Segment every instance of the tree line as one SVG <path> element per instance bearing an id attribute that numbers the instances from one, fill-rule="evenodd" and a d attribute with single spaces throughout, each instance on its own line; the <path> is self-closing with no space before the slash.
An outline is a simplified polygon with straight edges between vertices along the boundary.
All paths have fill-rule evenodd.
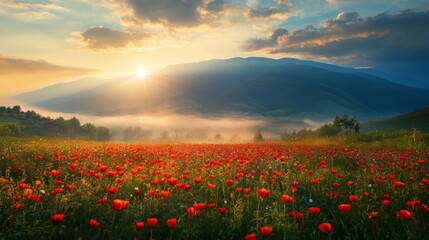
<path id="1" fill-rule="evenodd" d="M 75 117 L 68 119 L 64 119 L 62 116 L 55 119 L 49 117 L 45 117 L 34 111 L 22 111 L 20 105 L 10 107 L 0 106 L 0 136 L 38 136 L 55 137 L 74 138 L 103 141 L 111 139 L 111 130 L 102 126 L 96 126 L 91 123 L 86 123 L 82 125 L 79 120 Z"/>

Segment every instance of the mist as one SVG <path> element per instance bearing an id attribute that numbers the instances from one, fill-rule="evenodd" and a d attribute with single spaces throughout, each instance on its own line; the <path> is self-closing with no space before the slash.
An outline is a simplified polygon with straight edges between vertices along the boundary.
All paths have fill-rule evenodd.
<path id="1" fill-rule="evenodd" d="M 78 118 L 81 124 L 91 123 L 97 126 L 104 126 L 111 130 L 113 141 L 166 141 L 170 140 L 179 141 L 184 141 L 193 140 L 201 142 L 247 142 L 252 141 L 256 132 L 260 130 L 265 140 L 276 140 L 280 139 L 282 133 L 297 131 L 304 128 L 311 129 L 315 129 L 321 126 L 324 122 L 317 121 L 310 119 L 297 120 L 285 118 L 267 118 L 256 115 L 252 116 L 246 115 L 227 115 L 216 117 L 211 116 L 174 114 L 173 113 L 134 115 L 108 116 L 99 116 L 71 113 L 55 112 L 27 105 L 12 99 L 0 99 L 1 105 L 9 106 L 20 105 L 23 111 L 32 110 L 44 116 L 54 119 L 60 117 L 67 119 L 74 117 Z"/>

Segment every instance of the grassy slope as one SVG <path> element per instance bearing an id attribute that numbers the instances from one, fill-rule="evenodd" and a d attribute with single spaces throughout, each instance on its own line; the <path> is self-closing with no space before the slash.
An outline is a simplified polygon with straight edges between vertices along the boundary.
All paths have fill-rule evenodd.
<path id="1" fill-rule="evenodd" d="M 414 128 L 418 129 L 422 131 L 429 131 L 429 108 L 422 108 L 424 109 L 419 109 L 396 117 L 384 120 L 372 121 L 362 124 L 362 130 L 365 131 L 389 129 L 410 129 Z"/>

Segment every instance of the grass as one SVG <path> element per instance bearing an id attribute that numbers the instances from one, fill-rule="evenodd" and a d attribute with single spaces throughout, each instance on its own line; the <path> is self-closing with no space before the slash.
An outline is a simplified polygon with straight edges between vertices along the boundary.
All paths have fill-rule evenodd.
<path id="1" fill-rule="evenodd" d="M 404 141 L 411 135 L 402 135 L 403 139 L 381 139 L 381 144 L 375 144 L 364 139 L 350 137 L 301 139 L 292 141 L 255 144 L 139 144 L 103 143 L 86 141 L 31 138 L 0 137 L 0 227 L 9 231 L 0 231 L 0 239 L 231 239 L 241 239 L 254 232 L 259 240 L 264 238 L 261 227 L 272 228 L 271 239 L 406 239 L 411 235 L 415 239 L 427 239 L 429 210 L 427 206 L 429 197 L 428 146 L 426 140 L 419 140 L 412 145 Z M 116 199 L 128 201 L 129 205 L 121 210 L 115 210 L 112 203 Z M 319 224 L 329 222 L 333 228 L 332 232 L 325 234 L 318 229 Z M 64 214 L 64 218 L 57 226 L 50 221 L 53 214 Z M 399 210 L 409 211 L 413 216 L 408 220 L 398 218 Z M 175 229 L 168 228 L 166 221 L 173 218 L 179 220 Z M 337 208 L 341 204 L 351 204 L 351 210 L 343 213 Z M 148 218 L 158 218 L 158 224 L 153 228 L 148 228 Z M 309 214 L 308 207 L 320 207 L 320 213 L 316 215 Z M 136 230 L 135 223 L 141 221 L 146 222 L 141 232 Z M 91 228 L 89 224 L 91 218 L 101 223 L 99 227 Z M 284 194 L 293 197 L 292 203 L 282 201 Z M 269 194 L 263 198 L 259 193 L 260 189 L 270 190 Z M 371 212 L 378 212 L 380 216 L 372 219 L 368 218 Z M 107 188 L 117 187 L 116 193 L 108 193 Z M 405 183 L 404 187 L 396 187 L 394 181 Z M 381 200 L 390 200 L 390 206 L 384 206 Z M 350 201 L 350 195 L 357 196 L 357 201 Z M 226 208 L 226 212 L 221 214 L 218 208 Z M 168 197 L 163 196 L 161 192 L 169 192 Z M 188 211 L 198 210 L 195 216 Z M 201 178 L 202 182 L 198 183 L 195 178 Z M 216 204 L 212 209 L 208 204 Z"/>

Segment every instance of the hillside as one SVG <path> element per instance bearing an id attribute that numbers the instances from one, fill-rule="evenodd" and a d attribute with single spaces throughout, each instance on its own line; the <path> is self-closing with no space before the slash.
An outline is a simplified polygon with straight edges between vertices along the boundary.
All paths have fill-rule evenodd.
<path id="1" fill-rule="evenodd" d="M 144 114 L 153 114 L 170 113 L 220 116 L 229 114 L 250 115 L 261 115 L 271 117 L 285 117 L 299 119 L 308 118 L 329 119 L 338 114 L 349 114 L 363 120 L 389 117 L 429 105 L 429 90 L 420 89 L 397 84 L 390 81 L 349 68 L 344 68 L 328 64 L 292 59 L 234 58 L 226 60 L 214 60 L 203 62 L 169 66 L 143 79 L 131 77 L 112 80 L 59 96 L 48 92 L 56 92 L 55 87 L 19 95 L 17 99 L 32 105 L 55 111 L 101 115 Z M 41 92 L 46 93 L 43 98 L 34 97 Z M 65 90 L 67 84 L 62 86 Z"/>
<path id="2" fill-rule="evenodd" d="M 68 120 L 61 117 L 54 119 L 47 117 L 45 117 L 33 111 L 22 111 L 20 106 L 17 105 L 13 107 L 8 107 L 0 106 L 0 136 L 15 136 L 22 137 L 20 136 L 29 137 L 38 136 L 60 138 L 86 139 L 95 140 L 109 140 L 111 136 L 110 130 L 104 127 L 97 127 L 91 123 L 87 123 L 82 125 L 78 119 L 74 117 Z"/>
<path id="3" fill-rule="evenodd" d="M 411 112 L 394 117 L 386 120 L 370 121 L 362 124 L 362 131 L 369 131 L 377 129 L 377 130 L 394 129 L 411 129 L 415 128 L 422 131 L 429 131 L 429 108 L 423 108 Z"/>

